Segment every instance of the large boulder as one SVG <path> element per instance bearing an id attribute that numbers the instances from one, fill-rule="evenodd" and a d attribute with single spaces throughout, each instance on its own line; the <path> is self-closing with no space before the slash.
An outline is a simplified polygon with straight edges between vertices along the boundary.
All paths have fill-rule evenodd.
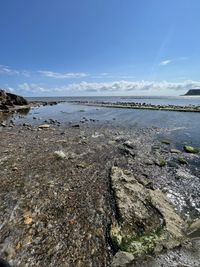
<path id="1" fill-rule="evenodd" d="M 0 89 L 0 109 L 6 110 L 4 109 L 9 109 L 9 107 L 17 106 L 21 106 L 29 104 L 28 103 L 28 101 L 22 97 L 14 94 L 5 92 L 4 90 Z"/>

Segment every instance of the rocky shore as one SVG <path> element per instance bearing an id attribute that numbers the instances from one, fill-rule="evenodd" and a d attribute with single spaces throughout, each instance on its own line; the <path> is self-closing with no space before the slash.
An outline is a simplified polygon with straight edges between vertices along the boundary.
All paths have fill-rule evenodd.
<path id="1" fill-rule="evenodd" d="M 200 112 L 200 106 L 190 105 L 191 106 L 186 106 L 166 105 L 154 105 L 145 103 L 125 102 L 110 102 L 90 101 L 83 101 L 77 100 L 79 101 L 69 101 L 72 103 L 84 105 L 101 107 L 116 108 L 136 109 L 153 110 L 169 111 L 188 112 Z"/>
<path id="2" fill-rule="evenodd" d="M 0 154 L 1 191 L 0 196 L 1 205 L 0 210 L 0 255 L 14 267 L 45 266 L 92 266 L 135 267 L 139 266 L 168 267 L 186 266 L 195 267 L 199 266 L 200 258 L 199 242 L 200 232 L 199 217 L 200 213 L 199 182 L 200 173 L 199 169 L 191 168 L 192 164 L 199 161 L 199 149 L 183 144 L 182 149 L 178 148 L 169 140 L 165 129 L 131 129 L 99 124 L 92 121 L 88 118 L 84 123 L 63 124 L 43 122 L 37 125 L 25 124 L 12 127 L 0 127 L 0 135 L 1 139 Z M 157 138 L 161 134 L 167 137 L 164 139 Z"/>
<path id="3" fill-rule="evenodd" d="M 18 112 L 16 111 L 30 110 L 30 108 L 35 107 L 50 105 L 55 105 L 63 101 L 27 101 L 24 97 L 9 93 L 1 89 L 0 90 L 0 115 L 3 113 Z"/>

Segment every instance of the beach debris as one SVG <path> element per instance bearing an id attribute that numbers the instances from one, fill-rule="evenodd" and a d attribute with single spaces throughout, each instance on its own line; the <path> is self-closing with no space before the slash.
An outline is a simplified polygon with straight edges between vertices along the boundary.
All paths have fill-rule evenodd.
<path id="1" fill-rule="evenodd" d="M 184 145 L 184 148 L 185 152 L 190 153 L 199 153 L 200 149 L 199 151 L 199 148 L 196 148 L 192 146 Z"/>
<path id="2" fill-rule="evenodd" d="M 57 159 L 63 159 L 67 158 L 66 154 L 61 150 L 57 151 L 56 152 L 55 150 L 54 155 Z"/>
<path id="3" fill-rule="evenodd" d="M 43 125 L 39 125 L 38 128 L 41 129 L 46 129 L 50 128 L 50 125 L 48 124 L 41 124 Z"/>

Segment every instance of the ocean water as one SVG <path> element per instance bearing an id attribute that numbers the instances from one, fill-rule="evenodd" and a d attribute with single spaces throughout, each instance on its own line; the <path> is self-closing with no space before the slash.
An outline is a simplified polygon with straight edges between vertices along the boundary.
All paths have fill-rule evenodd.
<path id="1" fill-rule="evenodd" d="M 93 101 L 97 102 L 95 101 L 103 102 L 101 101 L 108 102 L 132 102 L 143 103 L 159 105 L 173 105 L 184 106 L 195 105 L 199 106 L 200 104 L 200 96 L 178 96 L 174 97 L 168 96 L 169 97 L 157 96 L 107 96 L 89 96 L 85 97 L 36 97 L 28 98 L 29 100 L 38 101 L 36 100 L 51 101 L 56 101 L 60 100 L 67 101 Z"/>

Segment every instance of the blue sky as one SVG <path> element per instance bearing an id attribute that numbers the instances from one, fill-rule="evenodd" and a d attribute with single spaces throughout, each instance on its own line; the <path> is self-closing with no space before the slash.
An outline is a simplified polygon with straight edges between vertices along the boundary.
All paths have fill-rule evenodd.
<path id="1" fill-rule="evenodd" d="M 55 95 L 180 95 L 190 88 L 200 87 L 200 82 L 199 72 L 200 68 L 200 0 L 78 0 L 0 0 L 0 87 L 26 96 Z"/>

